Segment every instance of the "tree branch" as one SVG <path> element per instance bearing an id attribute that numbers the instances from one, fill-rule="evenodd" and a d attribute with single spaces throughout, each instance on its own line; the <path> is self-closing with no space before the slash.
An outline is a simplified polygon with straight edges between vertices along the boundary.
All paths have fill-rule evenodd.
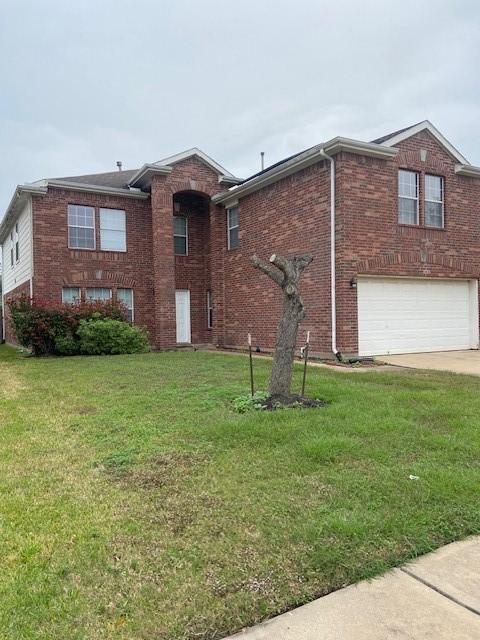
<path id="1" fill-rule="evenodd" d="M 284 275 L 270 264 L 261 259 L 257 255 L 253 255 L 251 259 L 252 265 L 262 271 L 271 278 L 274 282 L 280 286 L 282 286 L 284 282 Z"/>

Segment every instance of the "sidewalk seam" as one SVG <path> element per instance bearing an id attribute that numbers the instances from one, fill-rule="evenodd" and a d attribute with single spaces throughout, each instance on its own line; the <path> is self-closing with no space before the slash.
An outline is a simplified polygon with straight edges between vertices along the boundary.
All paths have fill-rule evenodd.
<path id="1" fill-rule="evenodd" d="M 468 610 L 478 616 L 480 616 L 480 610 L 477 609 L 469 605 L 464 603 L 458 599 L 439 588 L 426 580 L 418 576 L 410 570 L 403 567 L 399 567 L 400 570 L 412 578 L 418 581 L 427 587 L 433 590 L 439 594 L 465 609 Z"/>

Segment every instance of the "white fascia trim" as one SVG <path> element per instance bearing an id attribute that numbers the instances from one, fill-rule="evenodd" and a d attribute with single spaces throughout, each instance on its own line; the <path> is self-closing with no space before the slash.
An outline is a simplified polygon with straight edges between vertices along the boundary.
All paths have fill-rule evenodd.
<path id="1" fill-rule="evenodd" d="M 433 124 L 430 121 L 426 120 L 396 135 L 389 139 L 382 142 L 382 145 L 387 146 L 393 146 L 425 130 L 429 131 L 434 138 L 459 162 L 466 165 L 470 164 L 466 158 L 453 146 Z"/>
<path id="2" fill-rule="evenodd" d="M 194 156 L 196 156 L 216 171 L 223 176 L 236 179 L 234 175 L 229 172 L 205 153 L 198 148 L 194 147 L 177 154 L 164 158 L 154 163 L 154 165 L 163 166 L 174 164 Z"/>
<path id="3" fill-rule="evenodd" d="M 398 150 L 378 144 L 359 141 L 352 139 L 341 137 L 336 137 L 324 144 L 321 151 L 331 155 L 341 152 L 346 152 L 351 153 L 384 159 L 393 158 L 398 152 Z"/>
<path id="4" fill-rule="evenodd" d="M 134 175 L 128 184 L 132 186 L 143 181 L 147 180 L 154 174 L 167 175 L 172 172 L 172 168 L 167 166 L 159 166 L 155 164 L 144 164 Z"/>
<path id="5" fill-rule="evenodd" d="M 472 165 L 457 164 L 455 167 L 455 173 L 458 175 L 476 178 L 480 178 L 480 168 Z"/>
<path id="6" fill-rule="evenodd" d="M 142 199 L 146 199 L 150 197 L 147 193 L 134 189 L 129 190 L 112 187 L 91 185 L 89 184 L 56 180 L 48 180 L 45 184 L 49 187 L 68 190 L 84 192 L 88 192 L 106 195 L 117 195 L 122 197 Z"/>
<path id="7" fill-rule="evenodd" d="M 219 184 L 230 185 L 236 185 L 242 182 L 241 178 L 232 177 L 224 175 L 218 176 L 218 180 Z"/>
<path id="8" fill-rule="evenodd" d="M 342 151 L 384 159 L 390 159 L 397 154 L 399 150 L 372 143 L 367 143 L 346 138 L 336 137 L 321 146 L 317 146 L 293 159 L 292 161 L 276 167 L 237 187 L 212 197 L 212 201 L 216 204 L 223 204 L 228 208 L 233 200 L 238 199 L 276 182 L 313 164 L 326 160 L 324 153 L 333 155 Z"/>
<path id="9" fill-rule="evenodd" d="M 47 186 L 17 185 L 16 189 L 3 217 L 0 227 L 0 244 L 4 241 L 8 231 L 15 218 L 18 213 L 18 206 L 25 204 L 26 198 L 35 195 L 44 196 L 47 192 Z"/>

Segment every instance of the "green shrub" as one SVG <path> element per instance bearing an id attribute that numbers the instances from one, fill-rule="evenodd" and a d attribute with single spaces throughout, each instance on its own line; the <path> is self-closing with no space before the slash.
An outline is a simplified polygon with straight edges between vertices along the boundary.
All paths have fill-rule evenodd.
<path id="1" fill-rule="evenodd" d="M 21 297 L 16 299 L 6 300 L 10 310 L 11 323 L 18 341 L 22 346 L 30 349 L 35 356 L 52 355 L 74 355 L 81 352 L 80 341 L 78 330 L 81 322 L 90 319 L 112 319 L 126 324 L 126 308 L 120 303 L 112 301 L 89 301 L 72 305 L 54 303 L 47 301 L 25 297 Z"/>
<path id="2" fill-rule="evenodd" d="M 70 356 L 79 354 L 80 348 L 80 342 L 75 336 L 69 335 L 63 336 L 57 336 L 55 339 L 55 353 L 59 355 Z"/>
<path id="3" fill-rule="evenodd" d="M 112 319 L 92 319 L 90 320 L 81 320 L 77 333 L 80 343 L 80 353 L 87 355 L 107 355 L 146 352 L 148 349 L 148 341 L 145 329 L 138 327 L 132 326 L 125 322 Z"/>
<path id="4" fill-rule="evenodd" d="M 265 409 L 265 402 L 269 397 L 269 393 L 262 391 L 257 391 L 253 396 L 250 394 L 237 397 L 233 402 L 233 406 L 235 411 L 239 413 L 245 413 L 249 411 L 256 410 L 261 410 Z"/>

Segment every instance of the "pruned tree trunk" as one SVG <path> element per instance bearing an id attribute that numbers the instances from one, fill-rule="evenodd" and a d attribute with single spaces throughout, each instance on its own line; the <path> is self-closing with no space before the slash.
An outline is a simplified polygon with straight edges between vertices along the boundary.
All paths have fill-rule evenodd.
<path id="1" fill-rule="evenodd" d="M 305 316 L 304 306 L 299 291 L 299 281 L 304 269 L 309 265 L 313 258 L 307 255 L 299 256 L 289 259 L 273 254 L 268 263 L 255 256 L 251 257 L 253 266 L 264 272 L 281 288 L 283 296 L 283 307 L 282 314 L 278 328 L 269 389 L 270 395 L 290 396 L 295 349 L 299 326 Z"/>

